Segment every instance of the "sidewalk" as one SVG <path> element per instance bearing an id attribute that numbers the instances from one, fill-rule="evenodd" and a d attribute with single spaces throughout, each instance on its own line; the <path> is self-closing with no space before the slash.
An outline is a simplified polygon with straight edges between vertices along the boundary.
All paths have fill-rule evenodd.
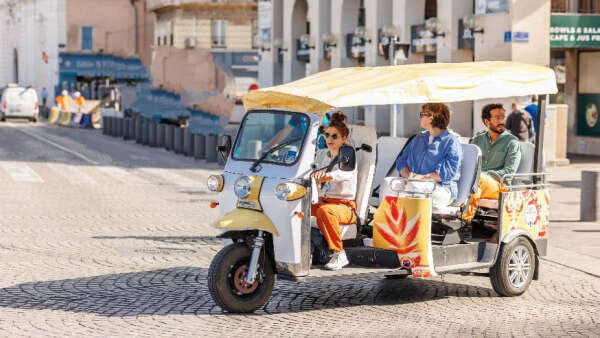
<path id="1" fill-rule="evenodd" d="M 545 259 L 600 277 L 600 223 L 579 222 L 581 170 L 600 170 L 600 157 L 582 156 L 570 156 L 571 165 L 551 168 L 547 170 L 550 174 L 548 180 L 551 185 L 551 207 L 549 237 L 549 250 L 548 255 Z"/>

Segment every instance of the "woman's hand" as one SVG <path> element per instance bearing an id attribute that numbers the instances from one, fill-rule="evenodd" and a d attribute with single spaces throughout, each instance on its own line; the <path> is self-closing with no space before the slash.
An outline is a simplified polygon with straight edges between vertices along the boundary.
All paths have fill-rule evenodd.
<path id="1" fill-rule="evenodd" d="M 332 179 L 330 175 L 329 175 L 323 170 L 318 170 L 320 171 L 313 172 L 311 176 L 317 180 L 318 182 L 322 182 L 331 180 Z"/>
<path id="2" fill-rule="evenodd" d="M 410 172 L 408 168 L 407 167 L 403 167 L 400 172 L 400 175 L 405 178 L 410 178 Z"/>

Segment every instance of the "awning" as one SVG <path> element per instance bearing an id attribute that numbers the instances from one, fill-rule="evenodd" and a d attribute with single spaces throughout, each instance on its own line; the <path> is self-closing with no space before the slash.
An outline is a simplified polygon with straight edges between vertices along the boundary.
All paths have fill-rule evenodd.
<path id="1" fill-rule="evenodd" d="M 556 80 L 553 70 L 546 67 L 515 62 L 499 61 L 461 63 L 434 63 L 393 66 L 338 68 L 316 74 L 282 85 L 249 92 L 244 97 L 244 105 L 247 110 L 258 108 L 281 108 L 321 114 L 335 108 L 372 105 L 426 103 L 431 102 L 452 102 L 531 95 L 552 94 L 557 92 Z"/>

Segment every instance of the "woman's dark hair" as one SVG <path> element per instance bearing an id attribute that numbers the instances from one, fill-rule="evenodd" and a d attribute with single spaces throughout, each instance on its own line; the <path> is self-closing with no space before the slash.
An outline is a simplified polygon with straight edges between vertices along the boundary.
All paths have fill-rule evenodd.
<path id="1" fill-rule="evenodd" d="M 342 137 L 347 137 L 349 134 L 349 129 L 346 124 L 347 116 L 343 113 L 339 111 L 337 111 L 331 115 L 328 127 L 335 127 L 340 133 Z"/>
<path id="2" fill-rule="evenodd" d="M 498 103 L 493 103 L 485 105 L 482 109 L 482 116 L 481 114 L 482 121 L 489 120 L 491 119 L 491 111 L 495 109 L 502 109 L 504 112 L 504 108 L 502 104 Z"/>
<path id="3" fill-rule="evenodd" d="M 447 105 L 440 103 L 427 103 L 422 106 L 422 110 L 427 111 L 432 113 L 433 120 L 432 121 L 432 126 L 437 128 L 444 129 L 448 127 L 450 120 L 450 111 Z"/>

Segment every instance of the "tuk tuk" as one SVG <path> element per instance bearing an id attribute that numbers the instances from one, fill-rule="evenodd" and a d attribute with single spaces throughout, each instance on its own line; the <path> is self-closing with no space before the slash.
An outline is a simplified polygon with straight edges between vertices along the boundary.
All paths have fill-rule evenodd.
<path id="1" fill-rule="evenodd" d="M 548 241 L 549 193 L 542 167 L 544 119 L 548 95 L 557 92 L 554 71 L 545 67 L 513 62 L 488 62 L 417 64 L 383 67 L 365 67 L 332 69 L 286 84 L 251 92 L 245 95 L 244 104 L 247 111 L 234 141 L 228 136 L 222 136 L 216 149 L 226 162 L 223 174 L 210 176 L 207 184 L 210 191 L 219 192 L 219 199 L 210 206 L 219 208 L 220 216 L 213 226 L 221 231 L 224 246 L 211 263 L 208 275 L 208 288 L 215 303 L 228 312 L 252 312 L 262 307 L 270 297 L 276 278 L 306 282 L 370 275 L 391 278 L 425 278 L 442 274 L 488 269 L 493 289 L 502 296 L 521 295 L 539 275 L 539 257 L 546 255 Z M 429 192 L 410 192 L 406 181 L 394 169 L 394 164 L 407 139 L 386 136 L 378 138 L 373 126 L 351 125 L 347 145 L 341 149 L 338 161 L 342 170 L 358 170 L 357 223 L 341 226 L 345 250 L 351 265 L 337 271 L 324 270 L 321 266 L 311 266 L 311 228 L 316 226 L 311 211 L 317 192 L 311 173 L 317 169 L 314 164 L 321 116 L 336 108 L 370 105 L 468 101 L 519 96 L 539 95 L 538 132 L 534 143 L 521 143 L 522 159 L 517 173 L 502 177 L 503 188 L 497 200 L 481 200 L 475 219 L 468 224 L 460 217 L 466 212 L 472 193 L 476 191 L 481 170 L 482 155 L 478 147 L 467 142 L 462 143 L 463 157 L 457 198 L 448 206 L 432 206 Z M 278 135 L 284 133 L 277 144 L 268 144 Z M 468 226 L 473 228 L 468 237 L 463 229 Z"/>

